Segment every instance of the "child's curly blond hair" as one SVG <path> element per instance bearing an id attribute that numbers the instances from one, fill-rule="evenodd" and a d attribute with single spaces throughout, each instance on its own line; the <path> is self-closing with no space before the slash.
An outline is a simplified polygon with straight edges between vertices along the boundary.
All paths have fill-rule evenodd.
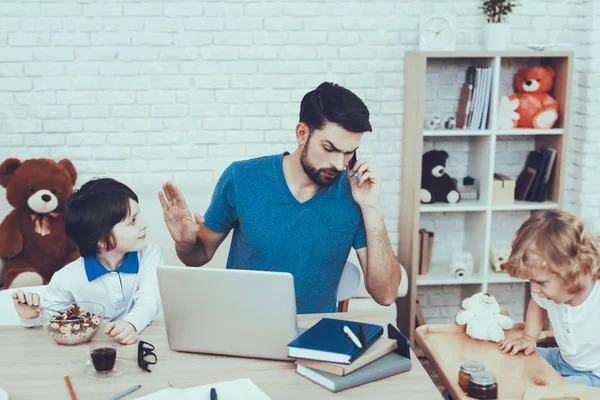
<path id="1" fill-rule="evenodd" d="M 502 266 L 511 276 L 528 279 L 535 269 L 545 268 L 561 277 L 565 282 L 567 291 L 571 294 L 576 293 L 584 288 L 586 279 L 600 280 L 600 243 L 598 237 L 589 235 L 585 230 L 584 224 L 575 216 L 567 212 L 559 210 L 544 210 L 536 212 L 526 221 L 520 227 L 513 242 L 511 253 L 508 259 Z"/>

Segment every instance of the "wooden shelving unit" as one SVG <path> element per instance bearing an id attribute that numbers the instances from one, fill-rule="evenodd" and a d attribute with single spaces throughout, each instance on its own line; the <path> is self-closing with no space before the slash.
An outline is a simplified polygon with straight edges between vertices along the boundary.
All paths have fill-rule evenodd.
<path id="1" fill-rule="evenodd" d="M 496 213 L 529 212 L 562 207 L 565 172 L 566 138 L 569 128 L 569 105 L 573 57 L 572 52 L 406 52 L 404 64 L 404 104 L 402 140 L 401 202 L 399 224 L 399 260 L 408 272 L 409 286 L 407 296 L 398 300 L 398 325 L 402 332 L 407 333 L 414 345 L 415 314 L 418 287 L 430 285 L 471 285 L 470 292 L 485 291 L 489 284 L 515 283 L 524 281 L 493 272 L 489 266 L 489 251 L 492 244 L 492 218 Z M 432 101 L 426 98 L 426 91 L 435 89 L 436 82 L 428 82 L 427 75 L 429 65 L 456 64 L 458 68 L 468 65 L 492 67 L 492 84 L 488 127 L 482 130 L 427 130 L 423 127 L 428 104 Z M 551 65 L 556 72 L 551 94 L 559 103 L 559 119 L 553 129 L 536 130 L 530 129 L 496 130 L 496 118 L 498 102 L 501 95 L 506 95 L 508 66 L 520 65 Z M 513 139 L 520 136 L 528 141 L 530 147 L 522 149 L 525 153 L 539 146 L 552 146 L 557 152 L 550 183 L 551 187 L 545 202 L 517 201 L 513 204 L 492 204 L 492 183 L 496 165 L 496 144 L 500 141 Z M 421 155 L 438 140 L 464 141 L 469 147 L 468 163 L 470 167 L 469 174 L 480 181 L 479 200 L 463 200 L 456 204 L 437 203 L 433 204 L 420 204 Z M 459 279 L 450 274 L 446 265 L 436 265 L 432 261 L 431 270 L 427 275 L 418 275 L 419 253 L 419 230 L 422 226 L 422 217 L 450 216 L 449 212 L 464 215 L 464 243 L 462 251 L 471 251 L 475 262 L 475 273 L 471 276 Z M 456 84 L 458 92 L 462 83 L 457 77 Z M 450 155 L 449 162 L 452 158 L 452 150 L 447 150 Z"/>

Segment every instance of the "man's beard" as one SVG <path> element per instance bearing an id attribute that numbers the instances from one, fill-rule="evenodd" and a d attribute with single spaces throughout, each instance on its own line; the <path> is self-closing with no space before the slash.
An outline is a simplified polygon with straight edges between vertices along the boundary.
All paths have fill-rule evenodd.
<path id="1" fill-rule="evenodd" d="M 300 161 L 304 171 L 309 178 L 316 184 L 321 187 L 327 187 L 332 185 L 336 181 L 340 174 L 340 172 L 334 168 L 327 168 L 317 169 L 309 163 L 307 152 L 310 138 L 302 149 Z M 322 174 L 325 172 L 335 175 L 333 178 L 329 178 Z"/>

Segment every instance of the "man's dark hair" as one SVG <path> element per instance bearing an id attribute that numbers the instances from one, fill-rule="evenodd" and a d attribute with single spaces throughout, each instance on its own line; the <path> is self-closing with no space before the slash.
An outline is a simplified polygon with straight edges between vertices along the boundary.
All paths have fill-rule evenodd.
<path id="1" fill-rule="evenodd" d="M 98 253 L 98 243 L 104 243 L 107 251 L 114 248 L 115 244 L 110 235 L 114 226 L 125 219 L 129 213 L 129 198 L 138 202 L 138 197 L 129 187 L 111 178 L 101 178 L 88 181 L 78 190 L 74 191 L 70 198 L 67 206 L 65 226 L 67 236 L 76 244 L 82 257 L 90 257 Z"/>
<path id="2" fill-rule="evenodd" d="M 369 113 L 368 109 L 361 99 L 349 90 L 334 83 L 324 82 L 315 89 L 307 93 L 302 99 L 299 118 L 300 122 L 305 123 L 309 128 L 310 132 L 316 129 L 320 129 L 328 122 L 336 123 L 348 131 L 360 133 L 372 130 L 369 120 Z"/>

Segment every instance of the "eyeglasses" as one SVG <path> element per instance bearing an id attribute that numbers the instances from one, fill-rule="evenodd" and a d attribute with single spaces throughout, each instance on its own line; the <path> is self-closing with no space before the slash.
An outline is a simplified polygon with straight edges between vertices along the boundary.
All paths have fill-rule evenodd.
<path id="1" fill-rule="evenodd" d="M 150 372 L 152 371 L 147 367 L 157 363 L 157 356 L 153 351 L 155 348 L 155 346 L 149 343 L 140 340 L 138 344 L 137 362 L 139 367 L 144 370 Z"/>

